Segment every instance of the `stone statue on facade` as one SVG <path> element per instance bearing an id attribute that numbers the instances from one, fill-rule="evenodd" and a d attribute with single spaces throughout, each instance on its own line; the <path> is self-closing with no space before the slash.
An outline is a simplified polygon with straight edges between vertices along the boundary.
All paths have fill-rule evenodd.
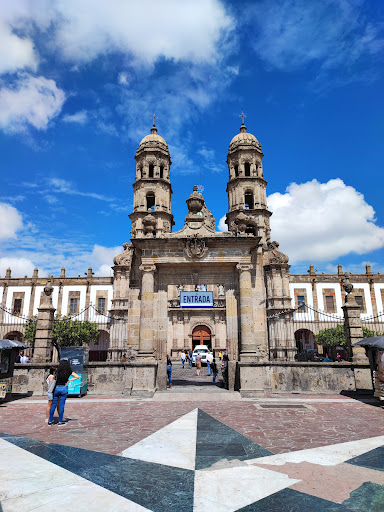
<path id="1" fill-rule="evenodd" d="M 288 264 L 289 258 L 288 256 L 280 251 L 279 250 L 279 243 L 275 241 L 274 241 L 269 244 L 268 243 L 268 248 L 266 252 L 264 254 L 265 261 L 264 265 L 273 264 Z"/>
<path id="2" fill-rule="evenodd" d="M 131 243 L 125 242 L 123 245 L 124 251 L 120 254 L 116 256 L 115 257 L 113 261 L 116 266 L 125 266 L 130 267 L 131 265 L 133 253 L 133 248 Z"/>

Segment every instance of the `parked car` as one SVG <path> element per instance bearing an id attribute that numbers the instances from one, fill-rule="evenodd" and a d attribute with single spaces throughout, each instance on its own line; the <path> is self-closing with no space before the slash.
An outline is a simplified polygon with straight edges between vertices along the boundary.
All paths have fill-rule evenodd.
<path id="1" fill-rule="evenodd" d="M 208 353 L 210 353 L 208 346 L 204 345 L 197 345 L 193 351 L 192 356 L 192 363 L 194 367 L 196 364 L 196 357 L 197 353 L 200 353 L 201 357 L 201 362 L 202 364 L 206 364 L 206 358 Z"/>
<path id="2" fill-rule="evenodd" d="M 307 349 L 302 351 L 295 355 L 295 360 L 300 361 L 306 361 L 321 362 L 324 360 L 324 356 L 320 355 L 319 354 L 317 349 Z"/>

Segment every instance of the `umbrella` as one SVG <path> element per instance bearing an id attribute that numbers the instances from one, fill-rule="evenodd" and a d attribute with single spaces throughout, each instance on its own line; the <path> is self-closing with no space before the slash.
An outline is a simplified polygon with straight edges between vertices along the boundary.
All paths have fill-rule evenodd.
<path id="1" fill-rule="evenodd" d="M 365 338 L 358 342 L 352 345 L 353 346 L 373 347 L 376 348 L 384 349 L 384 336 L 371 336 L 373 337 L 369 337 Z"/>
<path id="2" fill-rule="evenodd" d="M 0 339 L 0 350 L 17 348 L 21 348 L 24 349 L 29 348 L 29 346 L 19 341 L 15 340 Z"/>

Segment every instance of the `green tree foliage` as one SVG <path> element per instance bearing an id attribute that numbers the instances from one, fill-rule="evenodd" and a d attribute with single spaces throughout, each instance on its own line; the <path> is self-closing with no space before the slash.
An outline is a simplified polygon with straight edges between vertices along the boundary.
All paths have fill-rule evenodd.
<path id="1" fill-rule="evenodd" d="M 344 325 L 340 324 L 334 327 L 321 330 L 315 337 L 316 343 L 319 345 L 330 347 L 337 346 L 346 347 L 346 340 L 345 336 Z M 366 338 L 380 334 L 365 327 L 363 327 L 363 337 Z"/>
<path id="2" fill-rule="evenodd" d="M 54 320 L 52 334 L 52 343 L 59 351 L 62 346 L 80 346 L 87 345 L 91 342 L 97 340 L 98 336 L 98 329 L 96 324 L 89 321 L 72 320 L 67 317 L 56 317 Z M 29 319 L 26 323 L 24 338 L 33 346 L 36 334 L 36 316 L 33 319 Z"/>

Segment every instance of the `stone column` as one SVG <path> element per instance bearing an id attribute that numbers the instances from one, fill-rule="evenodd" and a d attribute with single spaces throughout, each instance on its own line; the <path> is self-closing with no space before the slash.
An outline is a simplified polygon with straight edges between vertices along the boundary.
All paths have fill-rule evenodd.
<path id="1" fill-rule="evenodd" d="M 256 343 L 255 338 L 253 317 L 252 298 L 252 290 L 251 273 L 252 265 L 239 263 L 236 267 L 239 272 L 240 309 L 240 327 L 241 331 L 240 352 L 240 360 L 254 360 L 256 355 Z"/>
<path id="2" fill-rule="evenodd" d="M 156 265 L 144 264 L 139 267 L 142 272 L 141 301 L 140 326 L 139 349 L 138 357 L 153 359 L 154 355 L 153 345 L 154 341 L 153 319 L 154 307 L 153 301 L 154 295 L 154 273 L 156 270 Z"/>
<path id="3" fill-rule="evenodd" d="M 373 387 L 372 382 L 369 361 L 365 353 L 365 349 L 359 346 L 352 347 L 353 344 L 363 339 L 363 333 L 360 315 L 361 311 L 360 307 L 351 293 L 353 287 L 346 275 L 343 286 L 343 287 L 347 294 L 345 298 L 345 303 L 342 308 L 344 313 L 344 324 L 348 350 L 348 355 L 354 365 L 353 371 L 354 373 L 356 390 L 372 390 Z"/>
<path id="4" fill-rule="evenodd" d="M 344 314 L 344 326 L 347 343 L 349 360 L 352 358 L 352 362 L 357 363 L 368 363 L 368 359 L 366 356 L 364 348 L 359 346 L 355 347 L 352 347 L 353 344 L 363 339 L 363 334 L 361 318 L 360 319 L 361 309 L 353 295 L 347 294 L 345 298 L 345 303 L 342 307 Z"/>
<path id="5" fill-rule="evenodd" d="M 36 332 L 34 353 L 33 360 L 35 362 L 51 362 L 51 356 L 52 332 L 54 318 L 54 314 L 56 310 L 53 306 L 52 301 L 52 296 L 53 288 L 50 283 L 50 281 L 48 281 L 43 293 L 38 311 Z"/>

